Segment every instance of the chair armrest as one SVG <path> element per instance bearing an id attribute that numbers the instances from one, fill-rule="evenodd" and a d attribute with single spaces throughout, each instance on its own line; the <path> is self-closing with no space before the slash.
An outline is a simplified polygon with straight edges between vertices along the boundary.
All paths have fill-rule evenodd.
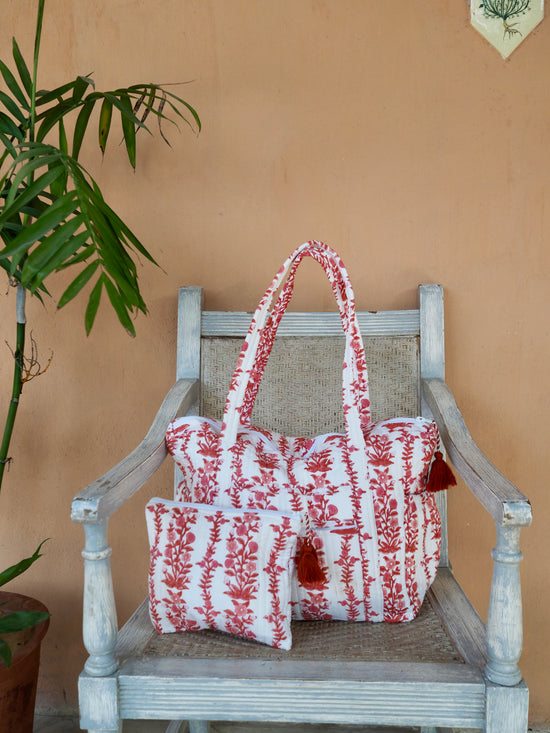
<path id="1" fill-rule="evenodd" d="M 177 381 L 166 396 L 148 432 L 136 449 L 109 471 L 95 481 L 75 497 L 72 503 L 71 518 L 76 523 L 97 523 L 106 519 L 140 488 L 162 463 L 167 453 L 165 442 L 166 429 L 171 420 L 186 413 L 197 399 L 198 391 L 198 381 L 182 379 Z"/>
<path id="2" fill-rule="evenodd" d="M 450 459 L 470 489 L 492 516 L 497 523 L 504 526 L 528 526 L 531 521 L 531 507 L 526 497 L 491 464 L 475 443 L 466 426 L 450 390 L 444 381 L 437 379 L 423 379 L 422 386 L 424 399 L 429 407 L 436 422 L 444 445 Z"/>

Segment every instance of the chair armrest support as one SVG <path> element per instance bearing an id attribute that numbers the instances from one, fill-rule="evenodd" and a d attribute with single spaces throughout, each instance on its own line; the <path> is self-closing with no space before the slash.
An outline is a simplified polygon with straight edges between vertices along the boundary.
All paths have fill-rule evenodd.
<path id="1" fill-rule="evenodd" d="M 198 381 L 181 379 L 173 386 L 163 402 L 146 436 L 134 451 L 113 468 L 85 489 L 73 500 L 71 518 L 84 525 L 86 540 L 83 552 L 84 566 L 83 638 L 89 656 L 85 665 L 85 672 L 92 677 L 107 677 L 115 673 L 118 665 L 115 654 L 118 626 L 110 563 L 111 550 L 107 538 L 108 520 L 111 514 L 141 487 L 160 465 L 166 456 L 165 435 L 168 424 L 174 417 L 184 414 L 194 405 L 198 392 Z"/>
<path id="2" fill-rule="evenodd" d="M 109 471 L 95 481 L 74 498 L 72 505 L 71 517 L 74 522 L 83 523 L 100 523 L 107 519 L 150 478 L 163 461 L 167 453 L 165 445 L 165 434 L 169 422 L 176 417 L 185 414 L 196 400 L 198 392 L 198 380 L 181 379 L 176 382 L 165 398 L 148 432 L 136 449 Z"/>
<path id="3" fill-rule="evenodd" d="M 449 457 L 471 490 L 493 517 L 496 525 L 497 542 L 492 554 L 494 563 L 488 614 L 486 639 L 488 662 L 485 669 L 485 675 L 491 682 L 504 686 L 516 686 L 522 678 L 518 664 L 522 649 L 522 612 L 520 574 L 519 567 L 522 557 L 519 547 L 520 530 L 531 523 L 531 508 L 527 498 L 497 470 L 482 453 L 471 437 L 448 386 L 441 379 L 427 379 L 422 382 L 424 398 L 433 415 Z"/>
<path id="4" fill-rule="evenodd" d="M 470 489 L 492 516 L 498 525 L 507 526 L 528 526 L 531 522 L 531 507 L 526 497 L 492 465 L 474 442 L 466 426 L 450 390 L 444 381 L 439 379 L 423 379 L 422 386 L 424 399 L 429 407 L 437 424 L 445 448 L 452 462 Z"/>

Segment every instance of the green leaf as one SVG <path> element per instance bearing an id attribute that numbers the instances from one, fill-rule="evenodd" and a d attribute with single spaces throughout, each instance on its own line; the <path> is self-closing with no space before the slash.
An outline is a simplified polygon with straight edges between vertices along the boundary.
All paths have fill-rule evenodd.
<path id="1" fill-rule="evenodd" d="M 87 243 L 89 236 L 88 231 L 83 231 L 78 234 L 69 238 L 60 248 L 55 251 L 49 259 L 45 262 L 37 273 L 29 282 L 29 287 L 33 295 L 37 290 L 41 288 L 45 279 L 55 271 L 59 271 L 68 258 L 72 258 L 75 252 L 77 252 Z"/>
<path id="2" fill-rule="evenodd" d="M 32 81 L 31 76 L 25 61 L 21 53 L 15 38 L 13 38 L 12 50 L 14 59 L 24 88 L 28 96 L 30 97 L 32 93 Z"/>
<path id="3" fill-rule="evenodd" d="M 50 614 L 46 612 L 34 611 L 18 611 L 0 616 L 0 634 L 6 634 L 24 630 L 32 627 L 49 618 Z"/>
<path id="4" fill-rule="evenodd" d="M 119 89 L 114 91 L 102 93 L 102 97 L 109 102 L 120 111 L 123 116 L 126 116 L 134 122 L 134 124 L 139 124 L 139 119 L 135 116 L 130 103 L 129 108 L 126 104 L 125 97 L 129 99 L 128 91 L 124 89 Z"/>
<path id="5" fill-rule="evenodd" d="M 112 111 L 113 103 L 108 99 L 104 98 L 101 109 L 99 123 L 99 131 L 98 135 L 100 148 L 103 154 L 105 151 L 106 145 L 111 123 L 112 115 Z"/>
<path id="6" fill-rule="evenodd" d="M 109 299 L 123 327 L 127 330 L 130 335 L 135 336 L 135 330 L 134 326 L 118 290 L 114 284 L 109 278 L 105 277 L 105 285 Z"/>
<path id="7" fill-rule="evenodd" d="M 11 664 L 11 651 L 9 645 L 2 639 L 0 639 L 0 656 L 8 668 Z"/>
<path id="8" fill-rule="evenodd" d="M 90 256 L 96 252 L 96 248 L 94 244 L 88 244 L 80 250 L 80 252 L 69 258 L 65 262 L 58 266 L 58 271 L 71 267 L 76 264 L 82 263 L 83 261 L 87 260 Z"/>
<path id="9" fill-rule="evenodd" d="M 64 168 L 59 166 L 50 168 L 30 185 L 18 188 L 17 183 L 10 185 L 10 191 L 6 200 L 4 209 L 0 214 L 0 229 L 2 228 L 2 224 L 9 219 L 15 213 L 20 212 L 25 205 L 44 192 L 47 187 L 60 176 L 64 174 Z"/>
<path id="10" fill-rule="evenodd" d="M 95 87 L 94 81 L 89 74 L 88 76 L 78 76 L 74 86 L 73 95 L 73 103 L 80 102 L 84 94 L 89 86 Z"/>
<path id="11" fill-rule="evenodd" d="M 4 113 L 0 111 L 0 132 L 5 134 L 22 142 L 24 138 L 24 134 L 22 131 L 9 116 Z"/>
<path id="12" fill-rule="evenodd" d="M 40 552 L 42 547 L 47 540 L 43 540 L 39 545 L 32 556 L 28 557 L 0 573 L 0 586 L 1 586 L 12 580 L 24 572 L 37 560 L 42 556 Z"/>
<path id="13" fill-rule="evenodd" d="M 124 93 L 121 97 L 121 102 L 127 109 L 127 114 L 121 113 L 121 120 L 126 148 L 131 167 L 135 169 L 136 165 L 136 129 L 134 121 L 135 117 L 133 114 L 129 95 Z"/>
<path id="14" fill-rule="evenodd" d="M 82 224 L 84 218 L 81 214 L 64 222 L 47 237 L 31 252 L 24 265 L 21 275 L 21 284 L 27 287 L 38 274 L 38 280 L 41 281 L 57 268 L 58 264 L 78 250 L 82 243 L 81 238 L 74 238 L 74 234 Z M 84 242 L 87 238 L 87 233 L 85 233 Z M 34 288 L 38 287 L 36 282 Z"/>
<path id="15" fill-rule="evenodd" d="M 0 72 L 6 84 L 13 95 L 19 102 L 25 110 L 29 111 L 30 107 L 29 103 L 22 89 L 21 89 L 14 76 L 4 62 L 0 61 Z"/>
<path id="16" fill-rule="evenodd" d="M 158 266 L 158 263 L 143 245 L 137 237 L 111 208 L 112 221 L 116 223 L 121 235 L 130 242 L 135 249 L 152 263 Z"/>
<path id="17" fill-rule="evenodd" d="M 89 119 L 95 103 L 95 101 L 87 99 L 80 110 L 75 126 L 73 138 L 73 143 L 72 156 L 76 161 L 78 158 L 84 135 L 86 131 Z"/>
<path id="18" fill-rule="evenodd" d="M 0 129 L 0 141 L 4 150 L 3 154 L 0 157 L 0 167 L 7 157 L 9 156 L 16 157 L 16 149 L 13 143 L 11 136 L 8 136 L 5 132 Z M 5 175 L 0 181 L 0 186 L 3 185 L 3 181 L 6 177 Z"/>
<path id="19" fill-rule="evenodd" d="M 43 141 L 50 130 L 63 119 L 63 117 L 74 109 L 72 102 L 70 100 L 64 101 L 48 110 L 37 118 L 42 120 L 36 135 L 36 140 L 39 142 Z"/>
<path id="20" fill-rule="evenodd" d="M 0 251 L 2 256 L 12 258 L 12 275 L 15 269 L 13 262 L 13 258 L 25 252 L 32 245 L 58 226 L 71 214 L 75 211 L 75 197 L 74 192 L 70 192 L 56 201 L 34 222 L 22 230 L 4 250 Z"/>
<path id="21" fill-rule="evenodd" d="M 191 124 L 171 100 L 174 100 L 185 107 L 191 114 L 199 132 L 202 128 L 201 121 L 198 114 L 194 108 L 180 97 L 164 89 L 164 91 L 167 96 L 168 103 L 177 115 L 184 120 L 191 126 Z"/>
<path id="22" fill-rule="evenodd" d="M 17 118 L 21 123 L 28 123 L 28 120 L 18 105 L 9 95 L 2 91 L 0 91 L 0 101 L 5 107 L 12 116 Z"/>
<path id="23" fill-rule="evenodd" d="M 60 198 L 67 190 L 68 170 L 63 166 L 62 168 L 60 165 L 62 173 L 54 179 L 50 185 L 50 192 L 54 198 Z M 55 165 L 48 167 L 51 169 L 56 169 Z"/>
<path id="24" fill-rule="evenodd" d="M 63 100 L 63 95 L 70 91 L 73 91 L 80 86 L 79 76 L 78 78 L 70 82 L 68 82 L 52 90 L 41 90 L 37 91 L 37 95 L 36 102 L 37 106 L 48 104 L 56 100 L 61 103 L 62 99 L 64 103 L 71 100 Z M 45 115 L 44 111 L 40 116 L 41 117 Z"/>
<path id="25" fill-rule="evenodd" d="M 85 314 L 85 324 L 86 334 L 89 335 L 93 326 L 99 305 L 103 286 L 103 277 L 100 277 L 96 283 L 90 295 Z"/>
<path id="26" fill-rule="evenodd" d="M 61 308 L 73 299 L 84 287 L 94 275 L 99 265 L 99 260 L 95 260 L 95 261 L 86 266 L 82 272 L 77 276 L 64 292 L 58 302 L 58 308 Z"/>
<path id="27" fill-rule="evenodd" d="M 59 124 L 59 147 L 62 152 L 66 155 L 68 154 L 68 149 L 67 138 L 64 123 L 62 118 Z"/>

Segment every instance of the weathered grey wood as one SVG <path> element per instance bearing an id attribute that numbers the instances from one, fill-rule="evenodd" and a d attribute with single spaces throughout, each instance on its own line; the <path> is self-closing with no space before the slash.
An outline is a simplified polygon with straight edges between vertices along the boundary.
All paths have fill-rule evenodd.
<path id="1" fill-rule="evenodd" d="M 91 677 L 84 671 L 79 677 L 79 692 L 80 722 L 81 728 L 87 730 L 91 733 L 122 733 L 122 720 L 120 715 L 116 677 Z"/>
<path id="2" fill-rule="evenodd" d="M 528 726 L 528 689 L 523 681 L 514 688 L 500 686 L 489 682 L 487 686 L 486 733 L 526 733 Z"/>
<path id="3" fill-rule="evenodd" d="M 158 412 L 152 425 L 144 439 L 134 451 L 113 468 L 85 489 L 73 500 L 71 517 L 74 522 L 86 523 L 102 521 L 110 515 L 142 486 L 158 468 L 166 456 L 165 435 L 168 423 L 177 415 L 185 414 L 187 410 L 197 399 L 198 385 L 196 381 L 182 379 L 178 381 L 171 389 Z"/>
<path id="4" fill-rule="evenodd" d="M 245 723 L 237 721 L 217 721 L 212 726 L 213 733 L 418 733 L 418 728 L 389 726 L 369 726 L 361 725 L 358 729 L 356 726 L 327 724 L 316 724 L 268 723 Z M 435 729 L 439 733 L 467 733 L 466 731 L 449 729 Z"/>
<path id="5" fill-rule="evenodd" d="M 84 560 L 83 638 L 89 656 L 84 667 L 89 676 L 106 677 L 116 670 L 117 664 L 114 653 L 118 628 L 110 564 L 111 549 L 107 543 L 107 520 L 100 523 L 85 525 L 86 545 L 82 553 Z"/>
<path id="6" fill-rule="evenodd" d="M 420 319 L 421 359 L 421 374 L 423 379 L 444 379 L 445 373 L 444 315 L 443 296 L 443 290 L 441 285 L 420 285 L 419 290 Z"/>
<path id="7" fill-rule="evenodd" d="M 188 721 L 179 720 L 179 721 L 171 721 L 166 729 L 166 733 L 185 733 L 190 730 L 189 726 Z"/>
<path id="8" fill-rule="evenodd" d="M 449 685 L 437 680 L 408 682 L 380 680 L 371 682 L 346 680 L 336 682 L 330 679 L 309 680 L 225 678 L 221 676 L 204 678 L 159 676 L 143 677 L 121 674 L 119 678 L 121 712 L 123 717 L 152 717 L 161 719 L 170 716 L 209 720 L 260 720 L 265 721 L 397 725 L 429 725 L 475 727 L 483 727 L 485 712 L 485 688 L 482 678 L 477 682 Z"/>
<path id="9" fill-rule="evenodd" d="M 381 681 L 389 683 L 420 683 L 439 684 L 447 690 L 455 686 L 465 686 L 476 692 L 478 684 L 483 684 L 483 671 L 466 664 L 425 663 L 419 664 L 413 661 L 400 663 L 388 662 L 350 662 L 340 661 L 314 662 L 303 660 L 289 662 L 251 659 L 211 657 L 203 659 L 175 657 L 157 657 L 144 655 L 131 658 L 120 664 L 119 675 L 122 684 L 135 678 L 145 685 L 158 677 L 175 681 L 183 685 L 193 686 L 199 680 L 215 684 L 221 679 L 260 687 L 269 681 L 275 683 L 283 679 L 297 683 L 305 681 L 329 683 L 336 686 L 343 681 L 352 684 L 357 682 L 370 683 Z"/>
<path id="10" fill-rule="evenodd" d="M 431 284 L 419 286 L 420 359 L 420 373 L 421 379 L 435 378 L 445 380 L 445 347 L 443 290 L 441 286 Z M 449 567 L 447 516 L 447 491 L 437 492 L 436 501 L 441 518 L 441 546 L 440 567 Z M 424 417 L 433 418 L 431 411 L 422 393 L 420 395 L 421 413 Z"/>
<path id="11" fill-rule="evenodd" d="M 133 656 L 141 654 L 151 639 L 156 633 L 151 623 L 149 614 L 148 601 L 146 598 L 134 612 L 118 633 L 115 654 L 121 665 Z"/>
<path id="12" fill-rule="evenodd" d="M 177 379 L 197 379 L 200 375 L 200 347 L 202 300 L 202 287 L 183 287 L 179 289 L 178 300 L 178 326 L 177 357 L 176 363 Z"/>
<path id="13" fill-rule="evenodd" d="M 479 616 L 456 580 L 451 570 L 440 568 L 436 580 L 428 592 L 433 605 L 444 623 L 453 642 L 466 662 L 479 670 L 483 670 L 487 662 L 486 637 L 485 627 Z"/>
<path id="14" fill-rule="evenodd" d="M 450 390 L 442 380 L 436 379 L 423 380 L 423 393 L 437 423 L 444 445 L 453 464 L 472 491 L 499 524 L 527 526 L 531 521 L 531 507 L 526 497 L 490 463 L 474 442 L 465 424 Z"/>
<path id="15" fill-rule="evenodd" d="M 515 686 L 522 678 L 518 665 L 522 649 L 522 607 L 519 565 L 523 557 L 519 549 L 520 526 L 501 526 L 497 524 L 497 543 L 492 553 L 494 564 L 487 623 L 487 646 L 489 658 L 486 668 L 486 677 L 493 682 L 507 686 Z"/>
<path id="16" fill-rule="evenodd" d="M 189 720 L 189 733 L 209 733 L 210 727 L 208 721 L 204 720 Z"/>
<path id="17" fill-rule="evenodd" d="M 201 321 L 203 290 L 199 287 L 185 287 L 179 289 L 178 302 L 178 326 L 176 372 L 176 379 L 200 380 L 200 375 Z M 188 408 L 186 413 L 192 415 L 198 414 L 201 394 L 197 392 L 195 401 Z"/>
<path id="18" fill-rule="evenodd" d="M 278 336 L 324 336 L 339 335 L 343 332 L 339 312 L 330 312 L 288 312 L 284 314 L 278 329 Z M 419 310 L 402 311 L 359 312 L 357 315 L 360 329 L 363 336 L 378 335 L 419 335 Z M 245 337 L 253 314 L 244 312 L 204 311 L 202 315 L 202 336 L 213 336 Z"/>

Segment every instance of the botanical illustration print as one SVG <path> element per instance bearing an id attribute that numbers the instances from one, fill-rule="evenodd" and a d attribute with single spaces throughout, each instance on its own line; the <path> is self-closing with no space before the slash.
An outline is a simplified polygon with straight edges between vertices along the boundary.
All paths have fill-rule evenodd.
<path id="1" fill-rule="evenodd" d="M 544 0 L 471 0 L 471 21 L 473 26 L 501 53 L 504 58 L 508 57 L 535 27 L 540 23 L 544 16 Z"/>
<path id="2" fill-rule="evenodd" d="M 371 423 L 367 368 L 355 310 L 355 302 L 349 278 L 339 257 L 323 243 L 313 242 L 302 246 L 289 258 L 264 295 L 253 318 L 233 376 L 222 421 L 193 417 L 177 418 L 168 429 L 165 443 L 185 476 L 177 491 L 176 499 L 212 504 L 241 511 L 264 510 L 299 515 L 296 564 L 306 546 L 313 549 L 321 572 L 315 580 L 304 584 L 292 573 L 292 616 L 299 619 L 338 619 L 352 621 L 407 621 L 414 617 L 437 570 L 440 548 L 440 521 L 433 495 L 426 491 L 427 477 L 439 439 L 434 421 L 407 418 Z M 250 416 L 278 326 L 292 294 L 297 266 L 306 255 L 315 258 L 327 273 L 341 315 L 346 341 L 342 382 L 342 399 L 346 433 L 304 438 L 289 437 L 250 426 Z M 258 563 L 254 558 L 257 547 L 242 528 L 242 535 L 233 534 L 228 550 L 225 581 L 234 603 L 224 621 L 226 630 L 243 635 L 249 627 L 250 603 L 257 600 L 254 571 L 266 576 L 272 597 L 279 579 L 272 562 Z M 279 611 L 274 608 L 268 617 L 274 625 Z M 283 285 L 271 311 L 271 303 Z M 249 522 L 247 532 L 256 532 Z M 231 573 L 238 572 L 238 584 Z M 279 546 L 275 541 L 271 553 Z"/>
<path id="3" fill-rule="evenodd" d="M 520 16 L 524 15 L 530 10 L 531 0 L 482 0 L 479 6 L 483 8 L 484 15 L 488 18 L 501 20 L 503 25 L 503 37 L 510 36 L 518 34 L 522 35 L 521 30 L 516 26 L 520 25 L 519 20 Z M 512 23 L 513 18 L 516 22 Z"/>
<path id="4" fill-rule="evenodd" d="M 147 522 L 151 551 L 149 581 L 150 617 L 158 633 L 198 630 L 204 628 L 216 629 L 288 650 L 291 644 L 290 572 L 296 549 L 296 541 L 301 519 L 297 516 L 271 512 L 238 511 L 196 504 L 152 499 L 147 506 Z"/>

